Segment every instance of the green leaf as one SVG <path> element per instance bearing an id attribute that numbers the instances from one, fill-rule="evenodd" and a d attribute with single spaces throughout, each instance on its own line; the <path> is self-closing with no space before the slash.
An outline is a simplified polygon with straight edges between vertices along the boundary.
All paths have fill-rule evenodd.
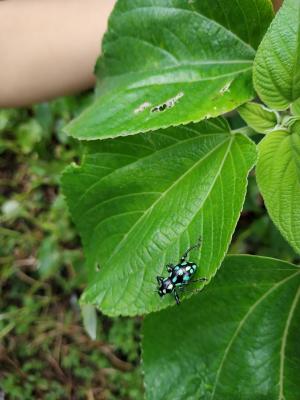
<path id="1" fill-rule="evenodd" d="M 300 116 L 300 98 L 296 100 L 291 106 L 291 110 L 293 114 L 293 115 Z"/>
<path id="2" fill-rule="evenodd" d="M 178 261 L 180 255 L 201 236 L 203 241 L 203 247 L 199 253 L 193 252 L 193 260 L 202 262 L 203 268 L 199 274 L 208 278 L 214 275 L 226 252 L 244 201 L 248 172 L 255 162 L 256 156 L 255 144 L 243 135 L 231 133 L 225 120 L 218 119 L 184 127 L 171 128 L 154 133 L 90 143 L 82 167 L 75 166 L 68 168 L 62 178 L 63 186 L 71 212 L 82 238 L 89 267 L 93 271 L 100 265 L 100 271 L 95 273 L 90 286 L 83 295 L 82 302 L 95 304 L 105 313 L 112 316 L 142 314 L 161 309 L 174 304 L 174 297 L 160 299 L 155 291 L 157 275 L 166 274 L 164 264 Z"/>
<path id="3" fill-rule="evenodd" d="M 16 200 L 12 199 L 5 201 L 1 206 L 1 213 L 3 214 L 3 218 L 5 221 L 14 220 L 23 216 L 24 216 L 25 212 L 26 212 L 24 208 L 20 202 Z"/>
<path id="4" fill-rule="evenodd" d="M 46 279 L 58 269 L 61 264 L 61 253 L 60 253 L 57 241 L 53 236 L 50 236 L 43 239 L 37 252 L 37 269 L 41 278 Z"/>
<path id="5" fill-rule="evenodd" d="M 250 102 L 243 105 L 238 108 L 238 111 L 240 115 L 248 125 L 252 128 L 257 132 L 262 133 L 267 133 L 269 130 L 274 129 L 278 122 L 277 115 L 275 112 L 265 107 L 261 104 L 255 103 Z"/>
<path id="6" fill-rule="evenodd" d="M 283 4 L 265 36 L 257 52 L 254 65 L 254 85 L 261 99 L 271 108 L 279 110 L 283 110 L 289 107 L 289 105 L 300 97 L 300 4 L 299 0 L 286 0 Z"/>
<path id="7" fill-rule="evenodd" d="M 109 20 L 109 27 L 102 46 L 102 56 L 98 62 L 96 71 L 99 78 L 98 95 L 94 104 L 65 129 L 71 135 L 80 139 L 100 139 L 133 134 L 197 121 L 224 113 L 253 98 L 252 77 L 252 66 L 255 53 L 254 47 L 258 44 L 273 16 L 271 2 L 267 0 L 245 0 L 214 2 L 207 0 L 151 0 L 119 0 Z"/>
<path id="8" fill-rule="evenodd" d="M 85 330 L 89 336 L 92 340 L 96 340 L 97 334 L 97 313 L 96 309 L 93 305 L 87 304 L 82 304 L 81 306 L 81 310 L 83 321 L 83 323 Z"/>
<path id="9" fill-rule="evenodd" d="M 283 131 L 275 131 L 267 135 L 259 144 L 259 157 L 256 171 L 258 184 L 266 205 L 268 211 L 273 221 L 283 235 L 298 253 L 300 253 L 300 155 L 300 131 L 291 133 Z"/>
<path id="10" fill-rule="evenodd" d="M 37 143 L 41 141 L 43 137 L 43 130 L 39 123 L 33 118 L 19 125 L 16 131 L 17 135 L 16 140 L 21 149 L 22 153 L 29 154 L 33 150 Z"/>
<path id="11" fill-rule="evenodd" d="M 299 342 L 300 314 L 299 300 L 300 292 L 300 269 L 294 265 L 274 259 L 250 256 L 229 256 L 211 285 L 201 293 L 178 307 L 147 316 L 144 323 L 143 334 L 143 360 L 147 400 L 192 400 L 196 399 L 211 400 L 230 400 L 234 399 L 249 400 L 259 399 L 274 400 L 296 400 L 300 398 L 299 374 L 300 352 Z"/>

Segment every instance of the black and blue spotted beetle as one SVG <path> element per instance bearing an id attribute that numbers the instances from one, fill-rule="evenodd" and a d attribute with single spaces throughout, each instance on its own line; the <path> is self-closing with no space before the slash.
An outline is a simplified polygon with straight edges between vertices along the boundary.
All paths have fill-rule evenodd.
<path id="1" fill-rule="evenodd" d="M 187 261 L 187 257 L 189 252 L 194 249 L 200 247 L 201 243 L 201 238 L 199 238 L 198 242 L 194 245 L 187 249 L 181 258 L 178 264 L 175 265 L 171 264 L 167 264 L 166 268 L 169 274 L 167 278 L 161 276 L 157 276 L 158 285 L 157 290 L 158 294 L 162 297 L 173 292 L 177 305 L 181 304 L 176 288 L 181 289 L 185 288 L 188 284 L 207 280 L 207 278 L 199 278 L 195 280 L 190 280 L 196 270 L 197 266 L 194 262 Z"/>

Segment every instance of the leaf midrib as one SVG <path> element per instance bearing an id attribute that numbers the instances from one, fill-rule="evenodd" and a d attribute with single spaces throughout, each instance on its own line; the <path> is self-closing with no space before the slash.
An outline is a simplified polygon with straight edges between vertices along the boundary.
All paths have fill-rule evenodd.
<path id="1" fill-rule="evenodd" d="M 227 158 L 231 148 L 234 138 L 234 136 L 230 138 L 227 149 L 221 162 L 217 173 L 207 193 L 200 206 L 199 205 L 199 209 L 203 207 L 216 182 L 219 177 L 225 162 Z M 115 313 L 117 312 L 117 308 L 116 306 L 123 297 L 124 292 L 126 292 L 128 283 L 128 278 L 126 284 L 124 284 L 123 289 L 119 294 L 119 298 L 116 300 L 113 308 Z M 202 162 L 204 158 L 202 158 L 202 159 L 195 163 L 192 168 L 188 169 L 190 170 L 186 172 L 186 174 L 188 173 L 194 168 Z M 214 148 L 214 150 L 210 152 L 210 154 L 225 143 L 225 141 L 224 141 Z M 104 302 L 107 295 L 107 291 L 103 296 L 102 298 L 102 302 Z M 112 254 L 112 255 L 105 264 L 109 262 L 111 258 L 114 254 Z M 124 239 L 125 238 L 123 238 L 117 247 L 119 246 Z M 116 248 L 114 253 L 116 253 L 117 249 L 118 248 Z M 178 181 L 174 183 L 177 185 Z M 146 271 L 144 268 L 144 275 Z M 140 218 L 140 219 L 144 217 L 144 215 Z M 209 155 L 207 154 L 205 158 Z M 156 202 L 160 201 L 158 199 Z M 149 210 L 148 208 L 147 213 Z M 131 314 L 134 315 L 134 313 Z M 182 175 L 181 178 L 182 180 Z M 135 225 L 138 223 L 134 224 Z M 128 234 L 130 233 L 129 231 Z M 139 311 L 134 311 L 137 312 Z"/>
<path id="2" fill-rule="evenodd" d="M 113 174 L 117 173 L 121 170 L 140 162 L 152 157 L 153 157 L 154 153 L 156 155 L 162 152 L 168 151 L 174 147 L 180 146 L 194 140 L 198 140 L 207 137 L 224 136 L 224 142 L 229 138 L 230 132 L 224 130 L 224 133 L 218 132 L 217 133 L 201 134 L 201 132 L 194 131 L 195 134 L 198 134 L 198 136 L 194 136 L 187 139 L 181 140 L 171 144 L 158 150 L 153 149 L 151 153 L 145 155 L 126 165 L 119 168 L 115 169 L 106 175 L 101 178 L 96 182 L 94 183 L 81 195 L 73 209 L 73 213 L 75 213 L 83 199 L 93 188 L 109 177 L 110 179 Z M 101 154 L 101 152 L 96 152 L 97 155 Z M 109 152 L 113 155 L 116 154 L 113 152 Z M 157 131 L 156 135 L 161 135 Z M 109 154 L 106 151 L 105 154 Z"/>
<path id="3" fill-rule="evenodd" d="M 127 86 L 130 88 L 135 88 L 134 84 L 138 83 L 139 80 L 143 80 L 148 79 L 157 75 L 162 75 L 162 70 L 164 74 L 165 73 L 175 73 L 182 68 L 192 67 L 196 67 L 221 65 L 234 65 L 243 64 L 248 65 L 247 67 L 235 70 L 231 72 L 219 74 L 216 74 L 210 77 L 203 77 L 202 79 L 194 80 L 177 81 L 173 83 L 182 83 L 193 82 L 195 83 L 203 81 L 215 80 L 227 76 L 238 75 L 252 69 L 254 60 L 249 60 L 244 59 L 240 60 L 213 60 L 189 62 L 179 63 L 175 65 L 171 65 L 162 66 L 158 69 L 153 68 L 150 70 L 137 71 L 133 71 L 126 73 L 122 74 L 118 74 L 105 77 L 102 83 L 101 82 L 101 87 L 106 86 L 108 82 L 114 81 L 116 79 L 120 79 L 120 82 L 126 81 L 126 84 L 123 88 Z M 114 90 L 114 92 L 120 92 L 120 83 Z M 137 79 L 137 73 L 142 74 L 138 81 Z M 100 94 L 98 98 L 104 97 L 105 95 Z M 131 79 L 131 75 L 133 83 L 128 83 Z M 173 82 L 163 83 L 166 84 L 171 84 Z M 150 85 L 154 87 L 154 84 Z M 111 97 L 111 95 L 106 96 Z"/>
<path id="4" fill-rule="evenodd" d="M 161 67 L 172 69 L 173 68 L 189 66 L 200 66 L 208 64 L 208 65 L 213 64 L 241 64 L 245 63 L 252 64 L 254 59 L 209 59 L 190 61 L 181 61 L 180 59 L 176 59 L 174 55 L 168 50 L 146 40 L 126 34 L 127 35 L 122 35 L 122 39 L 126 38 L 135 40 L 136 41 L 144 43 L 152 47 L 161 51 L 174 58 L 175 58 L 176 62 L 174 64 L 170 64 L 166 63 L 165 66 L 161 65 Z M 136 70 L 131 70 L 122 74 L 108 75 L 107 77 L 113 78 L 114 77 L 119 77 L 124 75 L 133 74 Z M 159 69 L 150 68 L 152 69 L 138 71 L 142 73 L 153 71 L 159 71 Z"/>
<path id="5" fill-rule="evenodd" d="M 162 198 L 174 187 L 187 175 L 195 168 L 200 164 L 218 149 L 222 146 L 228 141 L 228 148 L 224 157 L 221 163 L 222 167 L 224 160 L 227 156 L 228 152 L 234 139 L 234 137 L 230 137 L 232 138 L 227 138 L 216 146 L 202 158 L 193 164 L 193 166 L 186 171 L 174 182 L 170 185 L 166 191 L 162 192 L 161 196 L 159 196 L 157 200 L 146 210 L 142 217 L 138 219 L 128 232 L 125 234 L 123 238 L 116 247 L 108 259 L 104 264 L 108 264 L 113 256 L 117 253 L 120 247 L 127 238 L 128 236 L 133 230 L 141 220 L 141 219 L 145 217 Z M 216 177 L 213 181 L 213 185 L 214 184 Z M 218 177 L 219 173 L 215 175 Z M 211 189 L 207 192 L 210 193 Z M 206 201 L 207 195 L 204 201 Z"/>
<path id="6" fill-rule="evenodd" d="M 133 83 L 126 88 L 126 89 L 129 93 L 133 88 L 134 90 L 142 88 L 154 87 L 179 84 L 196 83 L 210 81 L 215 81 L 226 77 L 237 76 L 248 71 L 252 69 L 252 62 L 250 67 L 249 67 L 226 73 L 218 74 L 211 76 L 198 78 L 196 79 L 176 80 L 164 82 L 147 83 L 147 84 L 143 83 L 150 79 L 153 79 L 153 76 L 149 76 L 144 79 L 138 80 Z"/>

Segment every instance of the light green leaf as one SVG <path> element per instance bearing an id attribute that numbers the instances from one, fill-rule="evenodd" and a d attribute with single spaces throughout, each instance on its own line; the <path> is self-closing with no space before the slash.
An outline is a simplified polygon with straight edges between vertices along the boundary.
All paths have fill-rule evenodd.
<path id="1" fill-rule="evenodd" d="M 37 143 L 41 141 L 43 137 L 43 130 L 39 123 L 33 118 L 19 125 L 16 131 L 16 141 L 21 149 L 22 153 L 29 154 L 33 150 Z"/>
<path id="2" fill-rule="evenodd" d="M 6 201 L 1 205 L 1 212 L 3 215 L 3 220 L 14 220 L 24 215 L 26 212 L 24 208 L 20 202 L 14 199 L 10 199 Z"/>
<path id="3" fill-rule="evenodd" d="M 61 264 L 61 255 L 56 238 L 52 236 L 49 236 L 43 239 L 37 252 L 37 269 L 41 278 L 46 279 L 58 269 Z"/>
<path id="4" fill-rule="evenodd" d="M 93 105 L 67 127 L 66 132 L 79 139 L 100 139 L 133 134 L 197 121 L 224 113 L 253 98 L 252 77 L 252 66 L 255 53 L 254 47 L 258 44 L 273 16 L 271 2 L 267 0 L 245 0 L 214 2 L 207 0 L 119 0 L 109 21 L 109 27 L 102 46 L 102 56 L 98 62 L 96 71 L 99 78 L 98 95 Z"/>
<path id="5" fill-rule="evenodd" d="M 146 317 L 143 330 L 143 362 L 147 400 L 255 400 L 298 400 L 300 396 L 299 374 L 300 356 L 299 338 L 300 320 L 300 269 L 294 265 L 273 259 L 250 256 L 229 256 L 209 287 L 179 307 L 160 312 Z"/>
<path id="6" fill-rule="evenodd" d="M 243 105 L 238 108 L 238 111 L 240 115 L 248 125 L 252 128 L 257 132 L 262 133 L 266 133 L 277 125 L 278 122 L 277 115 L 274 111 L 268 109 L 261 104 L 255 103 L 250 102 Z"/>
<path id="7" fill-rule="evenodd" d="M 296 100 L 291 106 L 291 110 L 293 114 L 293 115 L 300 116 L 300 98 Z"/>
<path id="8" fill-rule="evenodd" d="M 215 274 L 227 250 L 244 201 L 247 174 L 256 160 L 255 144 L 243 135 L 231 133 L 225 120 L 218 119 L 184 127 L 171 128 L 154 133 L 90 143 L 82 167 L 75 166 L 68 169 L 63 176 L 63 186 L 73 218 L 82 237 L 88 264 L 93 271 L 99 265 L 100 269 L 95 275 L 90 286 L 83 295 L 82 302 L 95 304 L 107 315 L 127 315 L 142 314 L 161 309 L 174 304 L 174 297 L 160 299 L 155 291 L 157 275 L 166 274 L 165 264 L 178 261 L 181 254 L 201 236 L 203 241 L 203 247 L 200 252 L 194 251 L 192 255 L 195 261 L 200 261 L 203 268 L 198 274 L 209 278 Z"/>
<path id="9" fill-rule="evenodd" d="M 276 16 L 258 49 L 254 65 L 254 85 L 261 99 L 271 108 L 279 110 L 283 110 L 289 107 L 289 105 L 300 97 L 300 4 L 299 0 L 285 0 L 283 5 Z"/>
<path id="10" fill-rule="evenodd" d="M 285 131 L 274 131 L 266 136 L 259 144 L 259 157 L 257 165 L 257 181 L 268 211 L 273 221 L 279 229 L 282 234 L 299 254 L 300 252 L 300 131 L 292 133 Z"/>
<path id="11" fill-rule="evenodd" d="M 83 320 L 83 324 L 86 332 L 87 332 L 89 336 L 92 340 L 96 340 L 97 334 L 97 313 L 96 309 L 93 305 L 87 304 L 82 304 L 81 307 L 81 311 Z"/>

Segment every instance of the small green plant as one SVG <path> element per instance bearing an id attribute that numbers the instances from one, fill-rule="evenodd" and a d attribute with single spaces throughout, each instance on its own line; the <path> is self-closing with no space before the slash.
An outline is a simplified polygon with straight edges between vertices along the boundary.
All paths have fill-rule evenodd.
<path id="1" fill-rule="evenodd" d="M 119 0 L 111 16 L 96 69 L 98 84 L 95 102 L 66 127 L 66 133 L 84 142 L 85 152 L 81 165 L 72 165 L 63 173 L 62 184 L 70 210 L 83 242 L 89 276 L 89 284 L 82 297 L 82 303 L 95 305 L 108 316 L 148 315 L 144 323 L 143 355 L 147 399 L 165 399 L 282 399 L 300 399 L 299 370 L 300 355 L 297 336 L 300 326 L 299 311 L 300 271 L 298 266 L 275 259 L 244 255 L 226 256 L 222 269 L 217 272 L 227 252 L 244 203 L 249 172 L 256 166 L 255 175 L 269 215 L 283 236 L 299 255 L 300 247 L 300 0 L 286 0 L 275 18 L 270 0 L 246 0 L 213 2 L 206 0 L 153 0 Z M 156 276 L 163 274 L 165 264 L 174 262 L 201 235 L 202 247 L 195 255 L 198 268 L 195 278 L 205 276 L 209 281 L 205 290 L 182 305 L 153 314 L 174 304 L 173 298 L 160 298 L 154 290 Z M 225 114 L 236 109 L 247 125 L 233 128 Z"/>

